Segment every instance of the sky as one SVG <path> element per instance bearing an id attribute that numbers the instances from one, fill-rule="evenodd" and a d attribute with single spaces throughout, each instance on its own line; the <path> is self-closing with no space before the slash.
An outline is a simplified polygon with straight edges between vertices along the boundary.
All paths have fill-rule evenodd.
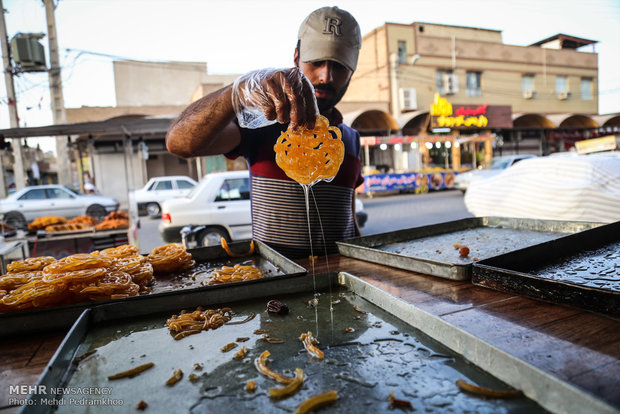
<path id="1" fill-rule="evenodd" d="M 63 83 L 64 107 L 99 106 L 115 106 L 112 60 L 119 59 L 154 61 L 175 61 L 206 62 L 209 74 L 240 74 L 259 68 L 291 66 L 299 23 L 311 12 L 319 7 L 335 5 L 350 12 L 358 20 L 363 35 L 388 22 L 409 24 L 415 21 L 501 30 L 504 44 L 525 46 L 559 33 L 598 41 L 594 48 L 599 58 L 599 114 L 620 112 L 620 0 L 344 0 L 327 2 L 311 0 L 58 0 L 55 13 Z M 21 126 L 31 127 L 52 124 L 47 73 L 31 73 L 14 77 Z M 17 33 L 46 32 L 45 9 L 42 0 L 2 0 L 9 40 Z M 5 83 L 0 81 L 0 129 L 10 128 Z M 38 140 L 45 151 L 54 148 L 52 139 Z M 48 49 L 46 37 L 41 42 Z"/>

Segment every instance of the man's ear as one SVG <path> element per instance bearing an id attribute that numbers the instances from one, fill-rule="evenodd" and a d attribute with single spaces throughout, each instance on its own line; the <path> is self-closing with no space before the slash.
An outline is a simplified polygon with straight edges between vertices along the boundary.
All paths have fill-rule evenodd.
<path id="1" fill-rule="evenodd" d="M 294 57 L 294 63 L 295 67 L 299 67 L 299 48 L 295 48 Z"/>

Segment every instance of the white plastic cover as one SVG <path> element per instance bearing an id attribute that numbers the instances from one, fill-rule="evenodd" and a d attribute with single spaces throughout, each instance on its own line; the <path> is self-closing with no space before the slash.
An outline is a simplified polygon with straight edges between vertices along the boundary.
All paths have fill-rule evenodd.
<path id="1" fill-rule="evenodd" d="M 493 177 L 472 182 L 465 195 L 465 204 L 470 213 L 476 216 L 490 216 L 513 217 L 610 223 L 620 220 L 620 152 L 602 154 L 541 157 L 524 160 Z"/>

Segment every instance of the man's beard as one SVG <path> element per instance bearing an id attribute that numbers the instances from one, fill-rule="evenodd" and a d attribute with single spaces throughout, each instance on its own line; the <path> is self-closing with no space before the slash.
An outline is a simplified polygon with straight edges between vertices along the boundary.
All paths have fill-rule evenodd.
<path id="1" fill-rule="evenodd" d="M 331 84 L 321 84 L 313 85 L 315 90 L 321 90 L 328 91 L 333 93 L 333 98 L 329 99 L 321 98 L 316 98 L 318 107 L 320 113 L 325 113 L 331 111 L 342 98 L 344 95 L 349 85 L 350 79 L 345 86 L 338 92 Z"/>

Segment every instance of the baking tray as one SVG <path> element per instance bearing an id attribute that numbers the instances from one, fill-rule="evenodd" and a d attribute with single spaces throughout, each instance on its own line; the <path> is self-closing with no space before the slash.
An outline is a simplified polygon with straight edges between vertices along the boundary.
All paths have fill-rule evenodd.
<path id="1" fill-rule="evenodd" d="M 77 230 L 72 230 L 56 231 L 50 232 L 43 230 L 43 232 L 39 235 L 42 235 L 47 238 L 52 238 L 61 236 L 74 235 L 81 235 L 79 236 L 89 233 L 94 233 L 96 228 L 92 227 L 87 227 L 89 228 L 85 228 Z"/>
<path id="2" fill-rule="evenodd" d="M 620 222 L 616 222 L 527 248 L 519 250 L 475 263 L 473 269 L 472 282 L 477 285 L 502 291 L 524 295 L 557 303 L 568 304 L 617 316 L 620 315 Z"/>
<path id="3" fill-rule="evenodd" d="M 614 412 L 612 407 L 540 370 L 433 316 L 348 273 L 312 275 L 268 279 L 263 285 L 230 285 L 218 292 L 206 290 L 183 305 L 186 310 L 200 304 L 208 308 L 230 306 L 236 314 L 232 321 L 243 320 L 253 312 L 258 316 L 242 325 L 228 325 L 174 341 L 165 326 L 165 320 L 180 310 L 177 302 L 165 301 L 146 309 L 133 303 L 110 303 L 86 310 L 68 334 L 37 383 L 38 393 L 31 395 L 21 413 L 72 412 L 108 412 L 114 403 L 114 412 L 135 412 L 139 400 L 147 401 L 149 412 L 292 412 L 299 403 L 313 395 L 333 389 L 339 390 L 338 401 L 320 412 L 389 412 L 388 396 L 393 390 L 396 397 L 409 401 L 414 412 L 538 413 L 544 411 L 606 413 Z M 267 395 L 267 388 L 280 386 L 257 373 L 253 360 L 265 350 L 271 351 L 269 367 L 279 372 L 301 368 L 307 376 L 303 387 L 291 397 L 273 401 Z M 460 392 L 454 383 L 457 378 L 495 389 L 519 388 L 528 396 L 509 400 L 486 399 Z M 324 361 L 313 360 L 304 350 L 298 339 L 300 332 L 312 331 L 325 355 Z M 136 378 L 108 381 L 107 376 L 152 361 L 155 366 Z M 291 312 L 285 316 L 269 314 L 265 309 L 266 301 L 275 298 L 287 303 Z M 174 387 L 163 385 L 175 369 L 182 369 L 185 375 Z M 273 338 L 283 339 L 281 344 L 266 343 L 255 329 L 263 329 Z M 250 350 L 241 362 L 231 357 L 243 345 Z M 243 389 L 249 380 L 256 381 L 257 391 L 250 394 Z M 238 347 L 225 354 L 220 348 L 230 342 L 238 343 Z M 313 307 L 308 304 L 316 297 L 319 303 Z M 190 374 L 194 374 L 196 382 L 190 381 Z M 236 338 L 250 338 L 243 343 Z"/>
<path id="4" fill-rule="evenodd" d="M 417 412 L 431 406 L 437 411 L 452 409 L 456 412 L 497 412 L 502 411 L 545 412 L 539 405 L 524 397 L 510 401 L 494 401 L 477 398 L 459 392 L 455 382 L 459 378 L 497 388 L 507 388 L 505 384 L 466 362 L 463 358 L 346 289 L 321 290 L 317 307 L 308 307 L 307 302 L 315 297 L 312 283 L 305 283 L 300 293 L 283 295 L 282 291 L 303 282 L 288 279 L 286 285 L 269 283 L 270 296 L 264 296 L 264 289 L 254 289 L 255 297 L 248 297 L 241 303 L 233 293 L 221 292 L 216 304 L 206 298 L 211 307 L 230 306 L 237 314 L 233 321 L 254 313 L 258 316 L 248 323 L 234 326 L 228 325 L 176 341 L 169 334 L 164 321 L 179 308 L 127 320 L 123 314 L 110 307 L 103 316 L 97 307 L 85 313 L 67 338 L 66 357 L 57 356 L 52 363 L 58 365 L 38 383 L 48 389 L 63 387 L 70 389 L 109 389 L 109 394 L 94 396 L 70 394 L 53 396 L 58 405 L 57 413 L 76 412 L 75 404 L 71 404 L 71 398 L 104 399 L 123 406 L 118 412 L 134 412 L 139 400 L 147 401 L 149 412 L 289 412 L 312 395 L 334 389 L 339 390 L 339 401 L 321 412 L 380 412 L 388 409 L 387 398 L 392 390 L 400 398 L 409 400 Z M 274 400 L 268 397 L 267 388 L 281 386 L 259 375 L 253 362 L 265 349 L 271 352 L 269 367 L 280 372 L 298 367 L 304 370 L 307 380 L 302 389 L 289 398 Z M 298 335 L 311 330 L 319 340 L 326 357 L 323 361 L 314 360 L 304 351 Z M 139 377 L 118 382 L 108 381 L 106 376 L 148 362 L 153 362 L 156 366 Z M 289 304 L 290 312 L 285 316 L 268 314 L 265 310 L 266 301 L 275 297 Z M 173 371 L 181 368 L 185 377 L 173 387 L 163 385 Z M 284 340 L 283 344 L 269 344 L 253 332 L 258 329 L 264 329 L 269 335 Z M 24 408 L 23 412 L 51 412 L 50 405 L 41 399 L 34 410 Z M 242 345 L 251 350 L 241 362 L 231 357 Z M 249 380 L 256 381 L 257 391 L 249 394 L 243 388 Z M 106 412 L 110 406 L 88 406 L 88 413 Z M 219 349 L 230 342 L 238 343 L 238 347 L 226 354 Z M 326 279 L 337 275 L 320 275 L 321 286 L 325 287 Z M 188 378 L 191 373 L 199 378 L 193 383 Z M 339 300 L 331 312 L 329 303 Z M 244 342 L 234 342 L 241 337 L 250 338 Z M 367 313 L 357 312 L 355 306 Z"/>
<path id="5" fill-rule="evenodd" d="M 495 217 L 476 217 L 368 236 L 359 237 L 337 242 L 340 254 L 362 260 L 454 280 L 470 280 L 472 263 L 501 254 L 602 225 L 599 223 Z M 468 256 L 460 257 L 458 246 L 467 246 L 470 251 Z"/>
<path id="6" fill-rule="evenodd" d="M 197 264 L 193 268 L 177 274 L 161 275 L 156 275 L 150 293 L 127 298 L 108 301 L 90 302 L 12 312 L 0 313 L 0 337 L 11 337 L 15 335 L 59 329 L 69 328 L 86 308 L 109 302 L 121 302 L 140 303 L 143 307 L 145 302 L 152 301 L 158 303 L 156 298 L 163 296 L 166 301 L 182 301 L 184 296 L 190 296 L 195 295 L 206 289 L 220 289 L 223 285 L 205 285 L 205 280 L 211 270 L 218 268 L 224 265 L 243 264 L 251 264 L 261 269 L 266 278 L 235 283 L 240 284 L 259 284 L 266 279 L 307 273 L 306 269 L 277 252 L 261 242 L 255 242 L 255 250 L 252 256 L 236 258 L 230 258 L 221 246 L 215 246 L 192 249 L 188 249 Z M 237 253 L 248 252 L 250 248 L 250 241 L 229 243 L 230 250 Z"/>

